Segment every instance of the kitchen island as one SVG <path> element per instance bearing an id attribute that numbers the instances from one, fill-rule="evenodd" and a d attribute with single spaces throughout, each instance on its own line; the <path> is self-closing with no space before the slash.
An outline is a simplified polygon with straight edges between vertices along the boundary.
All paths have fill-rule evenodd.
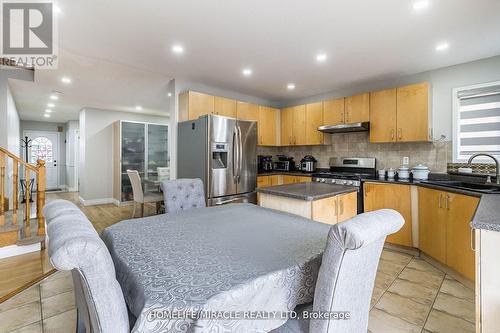
<path id="1" fill-rule="evenodd" d="M 311 219 L 315 221 L 331 224 L 341 222 L 357 215 L 357 188 L 349 186 L 326 184 L 314 182 L 305 182 L 301 183 L 289 184 L 260 188 L 257 189 L 260 199 L 260 206 L 290 213 Z"/>

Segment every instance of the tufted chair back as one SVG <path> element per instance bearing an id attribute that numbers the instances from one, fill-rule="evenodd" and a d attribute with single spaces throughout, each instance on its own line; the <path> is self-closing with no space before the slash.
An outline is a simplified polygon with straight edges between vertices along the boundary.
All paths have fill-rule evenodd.
<path id="1" fill-rule="evenodd" d="M 63 200 L 56 200 L 48 202 L 43 209 L 47 224 L 48 242 L 48 250 L 51 263 L 57 270 L 72 271 L 77 309 L 78 319 L 78 332 L 107 333 L 130 333 L 127 308 L 121 288 L 116 278 L 114 265 L 110 253 L 90 222 L 86 217 L 73 203 Z"/>
<path id="2" fill-rule="evenodd" d="M 202 179 L 178 179 L 176 180 L 167 180 L 162 183 L 162 187 L 164 196 L 165 209 L 167 213 L 171 213 L 196 208 L 202 208 L 206 206 L 203 184 Z"/>

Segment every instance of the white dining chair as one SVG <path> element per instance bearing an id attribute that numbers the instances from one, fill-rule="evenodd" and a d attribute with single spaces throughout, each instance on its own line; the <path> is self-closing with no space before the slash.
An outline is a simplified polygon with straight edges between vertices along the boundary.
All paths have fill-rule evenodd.
<path id="1" fill-rule="evenodd" d="M 158 204 L 163 200 L 163 196 L 161 193 L 149 192 L 144 193 L 143 190 L 140 176 L 137 170 L 127 170 L 128 175 L 132 186 L 133 194 L 134 207 L 133 208 L 132 218 L 136 217 L 135 216 L 137 204 L 140 204 L 141 210 L 141 217 L 145 216 L 144 215 L 144 205 L 148 203 L 152 204 L 156 204 L 157 212 L 158 210 Z"/>
<path id="2" fill-rule="evenodd" d="M 170 168 L 168 167 L 157 167 L 158 180 L 160 181 L 169 180 L 170 178 Z"/>

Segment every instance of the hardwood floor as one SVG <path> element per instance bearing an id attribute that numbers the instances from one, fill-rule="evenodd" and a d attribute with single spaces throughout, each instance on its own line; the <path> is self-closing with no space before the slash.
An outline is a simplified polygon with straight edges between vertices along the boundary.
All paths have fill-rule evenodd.
<path id="1" fill-rule="evenodd" d="M 34 284 L 51 274 L 55 271 L 49 261 L 47 250 L 21 255 L 4 259 L 0 259 L 0 303 L 1 303 Z M 47 201 L 58 199 L 64 199 L 75 203 L 89 219 L 100 234 L 108 226 L 123 220 L 130 219 L 132 212 L 132 205 L 121 206 L 119 207 L 113 204 L 98 205 L 92 206 L 83 206 L 79 201 L 78 192 L 47 193 Z M 145 206 L 145 216 L 153 215 L 156 213 L 155 206 Z"/>

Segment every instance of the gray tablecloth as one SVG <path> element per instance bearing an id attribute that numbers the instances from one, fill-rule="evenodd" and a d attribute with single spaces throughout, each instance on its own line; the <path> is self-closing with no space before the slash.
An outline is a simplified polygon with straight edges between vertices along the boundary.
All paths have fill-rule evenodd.
<path id="1" fill-rule="evenodd" d="M 234 204 L 213 208 L 195 209 L 176 214 L 167 214 L 121 222 L 106 229 L 102 234 L 116 266 L 117 278 L 122 287 L 128 306 L 137 319 L 133 332 L 266 332 L 281 325 L 285 320 L 279 315 L 269 319 L 249 319 L 245 311 L 252 311 L 250 316 L 270 315 L 266 311 L 292 311 L 297 305 L 312 301 L 316 279 L 327 237 L 329 226 L 292 215 L 262 208 L 248 204 Z M 202 317 L 198 314 L 206 315 L 210 311 L 215 311 L 215 318 Z M 195 317 L 190 311 L 199 311 Z"/>

